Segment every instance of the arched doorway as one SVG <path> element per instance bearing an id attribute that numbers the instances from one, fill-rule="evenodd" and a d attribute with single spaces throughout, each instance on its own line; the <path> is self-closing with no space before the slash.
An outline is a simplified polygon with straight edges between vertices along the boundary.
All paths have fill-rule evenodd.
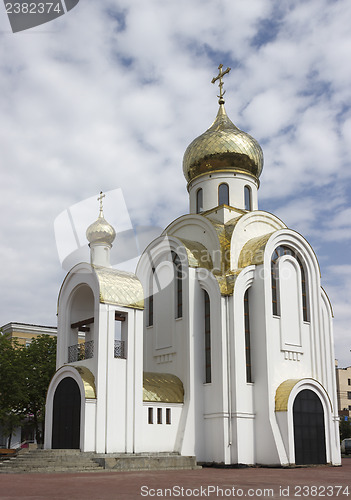
<path id="1" fill-rule="evenodd" d="M 320 399 L 314 391 L 306 389 L 300 392 L 296 397 L 293 406 L 294 437 L 295 449 L 295 462 L 297 465 L 308 464 L 326 464 L 326 458 L 325 430 L 324 417 L 324 410 Z"/>
<path id="2" fill-rule="evenodd" d="M 80 427 L 81 399 L 80 390 L 75 380 L 71 377 L 65 377 L 58 385 L 55 392 L 53 403 L 53 416 L 52 439 L 52 448 L 71 449 L 80 449 Z"/>

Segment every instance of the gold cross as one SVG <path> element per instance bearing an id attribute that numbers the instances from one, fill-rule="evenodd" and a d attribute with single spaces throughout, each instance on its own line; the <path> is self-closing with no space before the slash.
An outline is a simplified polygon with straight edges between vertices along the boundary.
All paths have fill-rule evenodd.
<path id="1" fill-rule="evenodd" d="M 219 104 L 224 104 L 224 100 L 223 97 L 226 91 L 222 89 L 223 85 L 223 77 L 224 75 L 229 73 L 231 69 L 230 67 L 226 67 L 228 68 L 223 72 L 222 70 L 223 66 L 221 63 L 218 68 L 219 70 L 219 72 L 218 76 L 213 78 L 211 82 L 212 83 L 214 84 L 218 79 L 219 81 L 220 95 L 216 97 L 220 98 L 219 99 Z"/>
<path id="2" fill-rule="evenodd" d="M 102 191 L 100 191 L 100 195 L 97 199 L 100 203 L 100 215 L 104 214 L 103 213 L 103 205 L 102 201 L 105 196 Z"/>

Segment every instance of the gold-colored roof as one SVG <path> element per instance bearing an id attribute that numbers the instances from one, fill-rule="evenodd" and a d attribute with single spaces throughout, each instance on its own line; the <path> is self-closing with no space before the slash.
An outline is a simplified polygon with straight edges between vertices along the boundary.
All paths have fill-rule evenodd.
<path id="1" fill-rule="evenodd" d="M 137 277 L 133 274 L 115 269 L 96 266 L 92 266 L 95 272 L 99 281 L 100 291 L 100 302 L 105 303 L 138 309 L 144 309 L 144 297 L 142 285 Z"/>
<path id="2" fill-rule="evenodd" d="M 209 270 L 213 270 L 213 265 L 212 258 L 210 253 L 204 245 L 200 243 L 177 237 L 181 242 L 185 248 L 187 253 L 188 263 L 189 267 L 196 268 L 205 268 Z"/>
<path id="3" fill-rule="evenodd" d="M 263 168 L 263 153 L 259 144 L 253 137 L 237 128 L 231 121 L 227 115 L 223 104 L 220 104 L 219 110 L 215 120 L 209 129 L 204 133 L 195 139 L 186 149 L 183 160 L 183 169 L 184 175 L 188 182 L 200 175 L 217 171 L 225 171 L 249 173 L 258 180 Z"/>
<path id="4" fill-rule="evenodd" d="M 287 411 L 288 405 L 288 400 L 291 392 L 294 387 L 301 379 L 289 379 L 280 384 L 276 391 L 275 400 L 275 411 Z"/>
<path id="5" fill-rule="evenodd" d="M 280 384 L 276 391 L 275 400 L 275 411 L 278 412 L 283 411 L 287 411 L 288 407 L 288 402 L 290 394 L 293 389 L 298 382 L 305 380 L 307 381 L 312 379 L 301 378 L 303 379 L 289 379 Z M 328 399 L 331 410 L 332 408 L 332 404 L 329 395 L 325 391 L 322 385 L 317 380 L 313 379 L 313 382 L 319 386 L 325 393 Z"/>
<path id="6" fill-rule="evenodd" d="M 270 237 L 272 236 L 273 232 L 269 233 L 252 239 L 247 242 L 242 249 L 239 257 L 238 266 L 240 269 L 246 267 L 250 265 L 258 265 L 263 263 L 265 247 Z"/>
<path id="7" fill-rule="evenodd" d="M 182 382 L 177 376 L 171 374 L 148 372 L 144 372 L 143 377 L 143 402 L 181 403 L 184 403 L 184 390 Z"/>
<path id="8" fill-rule="evenodd" d="M 83 366 L 73 366 L 78 372 L 83 382 L 85 393 L 85 398 L 88 399 L 96 399 L 96 393 L 95 378 L 92 372 L 87 368 Z"/>

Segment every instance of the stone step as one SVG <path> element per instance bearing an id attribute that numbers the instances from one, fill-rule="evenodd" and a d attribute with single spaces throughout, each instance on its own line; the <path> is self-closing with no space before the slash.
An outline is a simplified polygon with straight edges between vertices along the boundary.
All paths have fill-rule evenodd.
<path id="1" fill-rule="evenodd" d="M 199 468 L 196 463 L 195 457 L 185 457 L 175 453 L 155 453 L 123 454 L 119 453 L 111 454 L 82 453 L 78 450 L 32 450 L 28 451 L 20 451 L 17 456 L 0 463 L 0 473 L 10 473 L 39 472 L 43 473 L 54 472 L 80 472 L 113 471 L 154 470 L 195 469 Z"/>

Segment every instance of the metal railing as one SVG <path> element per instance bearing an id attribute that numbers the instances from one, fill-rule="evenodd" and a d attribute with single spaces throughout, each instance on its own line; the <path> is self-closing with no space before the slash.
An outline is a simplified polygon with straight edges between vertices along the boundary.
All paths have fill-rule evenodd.
<path id="1" fill-rule="evenodd" d="M 74 345 L 68 347 L 68 361 L 69 363 L 87 359 L 93 358 L 94 352 L 94 340 L 83 343 Z"/>
<path id="2" fill-rule="evenodd" d="M 114 358 L 119 358 L 126 359 L 125 345 L 125 341 L 119 340 L 115 340 L 114 343 Z"/>

